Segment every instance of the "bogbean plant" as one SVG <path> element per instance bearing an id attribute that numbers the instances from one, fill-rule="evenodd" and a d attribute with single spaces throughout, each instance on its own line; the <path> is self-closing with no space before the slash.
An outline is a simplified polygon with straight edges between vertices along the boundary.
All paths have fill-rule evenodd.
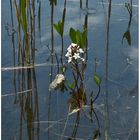
<path id="1" fill-rule="evenodd" d="M 81 66 L 80 68 L 81 63 L 85 63 L 85 59 L 84 56 L 86 49 L 87 34 L 87 30 L 85 29 L 82 33 L 80 30 L 76 30 L 72 28 L 70 28 L 69 35 L 70 38 L 72 43 L 71 43 L 67 49 L 67 51 L 65 55 L 67 57 L 67 61 L 71 66 L 74 79 L 74 81 L 71 85 L 70 83 L 67 79 L 66 81 L 67 87 L 70 89 L 71 93 L 77 93 L 77 100 L 78 102 L 78 97 L 82 98 L 81 96 L 83 93 L 85 98 L 86 98 L 85 91 L 86 90 L 84 90 L 84 94 L 82 90 L 78 90 L 81 89 L 81 85 L 83 85 L 84 76 L 82 72 Z M 95 73 L 93 78 L 95 83 L 98 87 L 98 89 L 99 89 L 96 97 L 91 97 L 91 100 L 92 104 L 98 98 L 100 91 L 101 78 Z M 54 24 L 54 27 L 60 36 L 63 37 L 63 22 L 60 21 L 56 24 Z M 83 90 L 85 88 L 82 86 Z M 77 84 L 81 83 L 80 84 L 80 85 Z M 93 94 L 90 95 L 93 96 Z M 80 77 L 80 82 L 79 80 Z"/>
<path id="2" fill-rule="evenodd" d="M 86 29 L 82 32 L 78 30 L 76 30 L 72 28 L 70 28 L 69 34 L 70 38 L 73 43 L 71 43 L 71 45 L 67 48 L 67 52 L 65 56 L 69 59 L 67 61 L 71 66 L 72 70 L 75 81 L 71 84 L 71 87 L 70 84 L 69 82 L 68 85 L 68 86 L 70 90 L 73 90 L 76 86 L 76 84 L 78 88 L 78 79 L 80 76 L 80 80 L 81 82 L 79 83 L 82 83 L 84 79 L 82 78 L 84 78 L 82 74 L 82 71 L 79 64 L 83 63 L 85 62 L 84 55 L 84 54 L 86 50 L 85 47 L 86 49 L 87 39 L 87 29 Z M 98 98 L 100 91 L 101 77 L 98 76 L 97 73 L 95 73 L 93 79 L 95 83 L 98 87 L 98 92 L 96 96 L 97 97 L 92 98 L 91 101 L 92 102 L 93 102 Z"/>
<path id="3" fill-rule="evenodd" d="M 85 63 L 84 55 L 87 50 L 86 48 L 87 40 L 87 32 L 86 28 L 83 32 L 78 31 L 80 30 L 75 30 L 72 28 L 71 27 L 69 34 L 70 37 L 72 42 L 70 46 L 67 48 L 67 52 L 65 56 L 68 58 L 68 64 L 70 64 L 72 69 L 74 80 L 74 81 L 71 85 L 68 80 L 67 83 L 69 90 L 70 88 L 71 97 L 68 101 L 71 107 L 70 110 L 70 114 L 76 113 L 77 111 L 77 116 L 80 112 L 80 110 L 84 112 L 84 108 L 87 104 L 90 108 L 89 109 L 89 113 L 91 122 L 93 122 L 93 113 L 95 116 L 97 121 L 98 127 L 97 131 L 95 131 L 94 138 L 100 137 L 100 124 L 97 116 L 94 110 L 94 103 L 99 96 L 100 90 L 101 81 L 101 77 L 98 76 L 96 72 L 95 73 L 93 77 L 93 79 L 95 83 L 98 87 L 98 91 L 96 96 L 95 97 L 92 90 L 90 97 L 90 101 L 88 104 L 87 100 L 87 96 L 85 87 L 83 83 L 84 77 L 82 70 L 79 68 L 79 63 Z M 78 77 L 80 77 L 80 82 L 78 82 Z M 84 72 L 86 70 L 84 69 L 83 69 Z"/>
<path id="4" fill-rule="evenodd" d="M 89 113 L 91 122 L 93 122 L 92 118 L 93 116 L 94 113 L 95 115 L 97 120 L 98 128 L 97 132 L 95 135 L 98 137 L 100 134 L 99 128 L 100 128 L 99 122 L 96 114 L 94 110 L 94 103 L 99 96 L 100 90 L 101 78 L 97 75 L 96 71 L 93 78 L 93 79 L 95 83 L 98 87 L 98 91 L 96 96 L 95 97 L 92 90 L 90 97 L 90 101 L 88 104 L 87 99 L 86 89 L 83 82 L 84 78 L 84 74 L 85 68 L 79 66 L 85 64 L 85 60 L 84 55 L 86 52 L 84 52 L 88 50 L 86 49 L 87 41 L 87 32 L 86 28 L 82 33 L 81 31 L 70 28 L 69 35 L 72 43 L 69 46 L 65 55 L 67 58 L 68 65 L 72 66 L 71 67 L 72 72 L 74 80 L 72 83 L 65 78 L 64 75 L 61 75 L 62 78 L 61 81 L 58 78 L 52 82 L 52 85 L 54 85 L 54 83 L 63 83 L 61 87 L 65 87 L 65 83 L 66 85 L 66 89 L 68 89 L 70 90 L 70 94 L 71 96 L 68 102 L 70 105 L 70 110 L 69 115 L 72 115 L 73 113 L 77 113 L 77 115 L 80 115 L 80 111 L 83 111 L 84 113 L 84 107 L 89 106 Z M 54 25 L 54 26 L 57 32 L 59 33 L 62 38 L 63 34 L 63 24 L 61 21 Z M 64 80 L 66 81 L 64 82 L 60 82 Z M 56 82 L 57 81 L 59 82 Z"/>

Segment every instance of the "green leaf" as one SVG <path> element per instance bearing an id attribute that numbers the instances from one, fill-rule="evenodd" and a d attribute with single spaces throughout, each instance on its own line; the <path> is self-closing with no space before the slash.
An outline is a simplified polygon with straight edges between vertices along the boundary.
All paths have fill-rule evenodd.
<path id="1" fill-rule="evenodd" d="M 54 26 L 55 29 L 62 38 L 63 35 L 63 29 L 64 27 L 63 24 L 64 26 L 63 22 L 59 21 L 56 25 L 55 23 Z"/>
<path id="2" fill-rule="evenodd" d="M 26 39 L 27 39 L 27 20 L 26 15 L 27 1 L 25 0 L 21 0 L 20 3 L 21 9 L 20 13 L 21 11 L 21 23 L 24 34 Z"/>
<path id="3" fill-rule="evenodd" d="M 70 83 L 67 79 L 66 82 L 66 83 L 69 89 L 72 90 L 74 89 L 76 85 L 76 81 L 74 81 L 71 85 Z"/>
<path id="4" fill-rule="evenodd" d="M 79 30 L 77 30 L 76 33 L 76 44 L 78 44 L 81 48 L 82 43 L 81 45 L 81 34 Z"/>
<path id="5" fill-rule="evenodd" d="M 66 79 L 66 83 L 69 89 L 71 89 L 71 85 L 69 81 L 67 80 Z"/>
<path id="6" fill-rule="evenodd" d="M 63 35 L 63 22 L 59 21 L 58 23 L 60 30 L 60 34 L 62 38 Z"/>
<path id="7" fill-rule="evenodd" d="M 76 86 L 76 81 L 74 81 L 71 86 L 71 87 L 73 90 Z"/>
<path id="8" fill-rule="evenodd" d="M 87 38 L 87 30 L 84 30 L 82 34 L 82 44 L 83 46 L 81 47 L 85 47 L 86 46 Z"/>
<path id="9" fill-rule="evenodd" d="M 69 35 L 73 43 L 77 43 L 76 40 L 76 31 L 72 28 L 70 28 Z"/>
<path id="10" fill-rule="evenodd" d="M 59 24 L 54 24 L 55 31 L 56 30 L 59 34 L 60 31 L 58 25 Z"/>
<path id="11" fill-rule="evenodd" d="M 96 73 L 94 76 L 94 80 L 97 86 L 98 84 L 98 87 L 101 83 L 101 77 L 99 77 Z"/>
<path id="12" fill-rule="evenodd" d="M 84 48 L 86 46 L 87 34 L 87 30 L 86 29 L 82 32 L 81 32 L 78 30 L 75 31 L 73 28 L 70 28 L 70 30 L 69 35 L 73 43 L 75 43 L 81 47 L 82 48 Z"/>
<path id="13" fill-rule="evenodd" d="M 127 30 L 124 34 L 122 40 L 122 44 L 125 37 L 129 45 L 131 45 L 131 35 L 129 30 Z"/>

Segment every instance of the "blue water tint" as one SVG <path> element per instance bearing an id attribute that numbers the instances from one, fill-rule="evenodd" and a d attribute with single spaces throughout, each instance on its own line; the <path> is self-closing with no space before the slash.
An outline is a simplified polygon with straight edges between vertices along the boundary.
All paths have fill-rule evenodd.
<path id="1" fill-rule="evenodd" d="M 84 73 L 83 87 L 85 88 L 88 105 L 90 102 L 90 94 L 93 90 L 93 97 L 98 91 L 98 87 L 93 80 L 93 76 L 95 73 L 95 58 L 98 64 L 96 70 L 98 75 L 102 77 L 101 88 L 100 95 L 93 105 L 99 120 L 101 137 L 98 139 L 105 140 L 103 139 L 122 140 L 127 139 L 134 140 L 138 139 L 138 67 L 138 0 L 133 0 L 133 14 L 130 27 L 131 41 L 131 45 L 128 44 L 126 38 L 122 41 L 123 36 L 128 27 L 129 19 L 129 14 L 125 6 L 125 3 L 129 3 L 129 0 L 122 0 L 112 1 L 109 29 L 109 36 L 107 37 L 108 1 L 89 0 L 89 8 L 86 8 L 84 0 L 83 1 L 83 9 L 80 9 L 79 0 L 67 0 L 66 11 L 66 15 L 64 29 L 64 55 L 67 51 L 67 47 L 72 43 L 69 37 L 69 30 L 71 27 L 83 31 L 83 27 L 86 14 L 88 17 L 88 35 L 87 39 L 88 43 L 88 57 L 87 66 Z M 21 68 L 18 67 L 18 46 L 17 33 L 15 33 L 15 66 L 14 63 L 14 58 L 12 46 L 12 36 L 9 36 L 5 28 L 5 27 L 9 27 L 9 32 L 11 31 L 10 6 L 9 1 L 2 2 L 2 95 L 2 139 L 5 140 L 14 139 L 39 140 L 59 140 L 64 131 L 64 139 L 73 138 L 75 122 L 76 122 L 77 112 L 67 118 L 69 105 L 68 103 L 71 98 L 70 90 L 67 88 L 63 93 L 60 89 L 51 91 L 49 91 L 50 82 L 54 80 L 57 73 L 57 62 L 54 55 L 53 63 L 50 56 L 50 52 L 47 47 L 48 45 L 51 49 L 51 8 L 48 0 L 41 0 L 41 30 L 38 29 L 38 19 L 37 15 L 38 3 L 35 3 L 35 20 L 36 24 L 35 29 L 36 37 L 35 41 L 36 53 L 35 63 L 36 67 L 31 69 Z M 75 136 L 77 139 L 84 140 L 93 139 L 95 131 L 98 127 L 97 121 L 93 113 L 93 123 L 91 123 L 89 113 L 90 109 L 88 108 L 83 111 L 80 111 L 79 124 Z M 60 0 L 54 8 L 54 23 L 57 23 L 62 18 L 63 8 L 63 0 Z M 58 58 L 60 61 L 61 49 L 61 39 L 57 32 L 54 29 L 54 49 L 57 54 Z M 70 64 L 67 63 L 67 58 L 64 56 L 63 61 L 67 68 L 65 74 L 66 79 L 71 83 L 74 81 Z M 17 25 L 16 16 L 14 16 L 14 24 L 16 29 Z M 64 130 L 66 119 L 67 123 L 65 131 Z M 109 45 L 107 46 L 107 38 L 109 42 Z M 3 69 L 9 67 L 9 70 Z M 108 78 L 106 74 L 108 69 Z M 13 6 L 13 8 L 13 14 L 15 11 Z M 105 61 L 107 57 L 109 61 Z M 61 66 L 61 62 L 59 61 L 59 65 Z M 106 50 L 108 47 L 108 53 Z M 32 136 L 30 139 L 30 133 Z"/>

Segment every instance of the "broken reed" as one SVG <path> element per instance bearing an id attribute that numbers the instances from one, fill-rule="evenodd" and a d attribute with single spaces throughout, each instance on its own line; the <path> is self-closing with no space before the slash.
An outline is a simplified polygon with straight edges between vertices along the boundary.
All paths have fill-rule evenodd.
<path id="1" fill-rule="evenodd" d="M 35 2 L 37 1 L 33 0 L 14 0 L 15 13 L 17 20 L 17 31 L 18 49 L 18 56 L 19 66 L 22 61 L 22 64 L 30 64 L 32 62 L 34 65 L 35 57 L 35 23 Z M 38 17 L 39 16 L 38 20 L 40 20 L 40 7 L 39 10 L 38 14 L 39 13 Z M 41 5 L 41 1 L 38 0 L 37 2 L 40 6 Z M 39 25 L 40 23 L 40 21 L 38 21 Z M 39 26 L 40 29 L 40 24 Z"/>

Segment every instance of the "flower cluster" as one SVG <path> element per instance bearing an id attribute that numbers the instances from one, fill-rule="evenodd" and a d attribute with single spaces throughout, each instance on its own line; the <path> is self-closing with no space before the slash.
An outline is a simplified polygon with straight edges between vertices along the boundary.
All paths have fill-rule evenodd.
<path id="1" fill-rule="evenodd" d="M 68 47 L 67 52 L 65 56 L 68 57 L 68 63 L 74 62 L 73 61 L 78 59 L 84 62 L 85 61 L 83 57 L 79 56 L 84 53 L 83 49 L 82 49 L 76 44 L 73 43 Z"/>

